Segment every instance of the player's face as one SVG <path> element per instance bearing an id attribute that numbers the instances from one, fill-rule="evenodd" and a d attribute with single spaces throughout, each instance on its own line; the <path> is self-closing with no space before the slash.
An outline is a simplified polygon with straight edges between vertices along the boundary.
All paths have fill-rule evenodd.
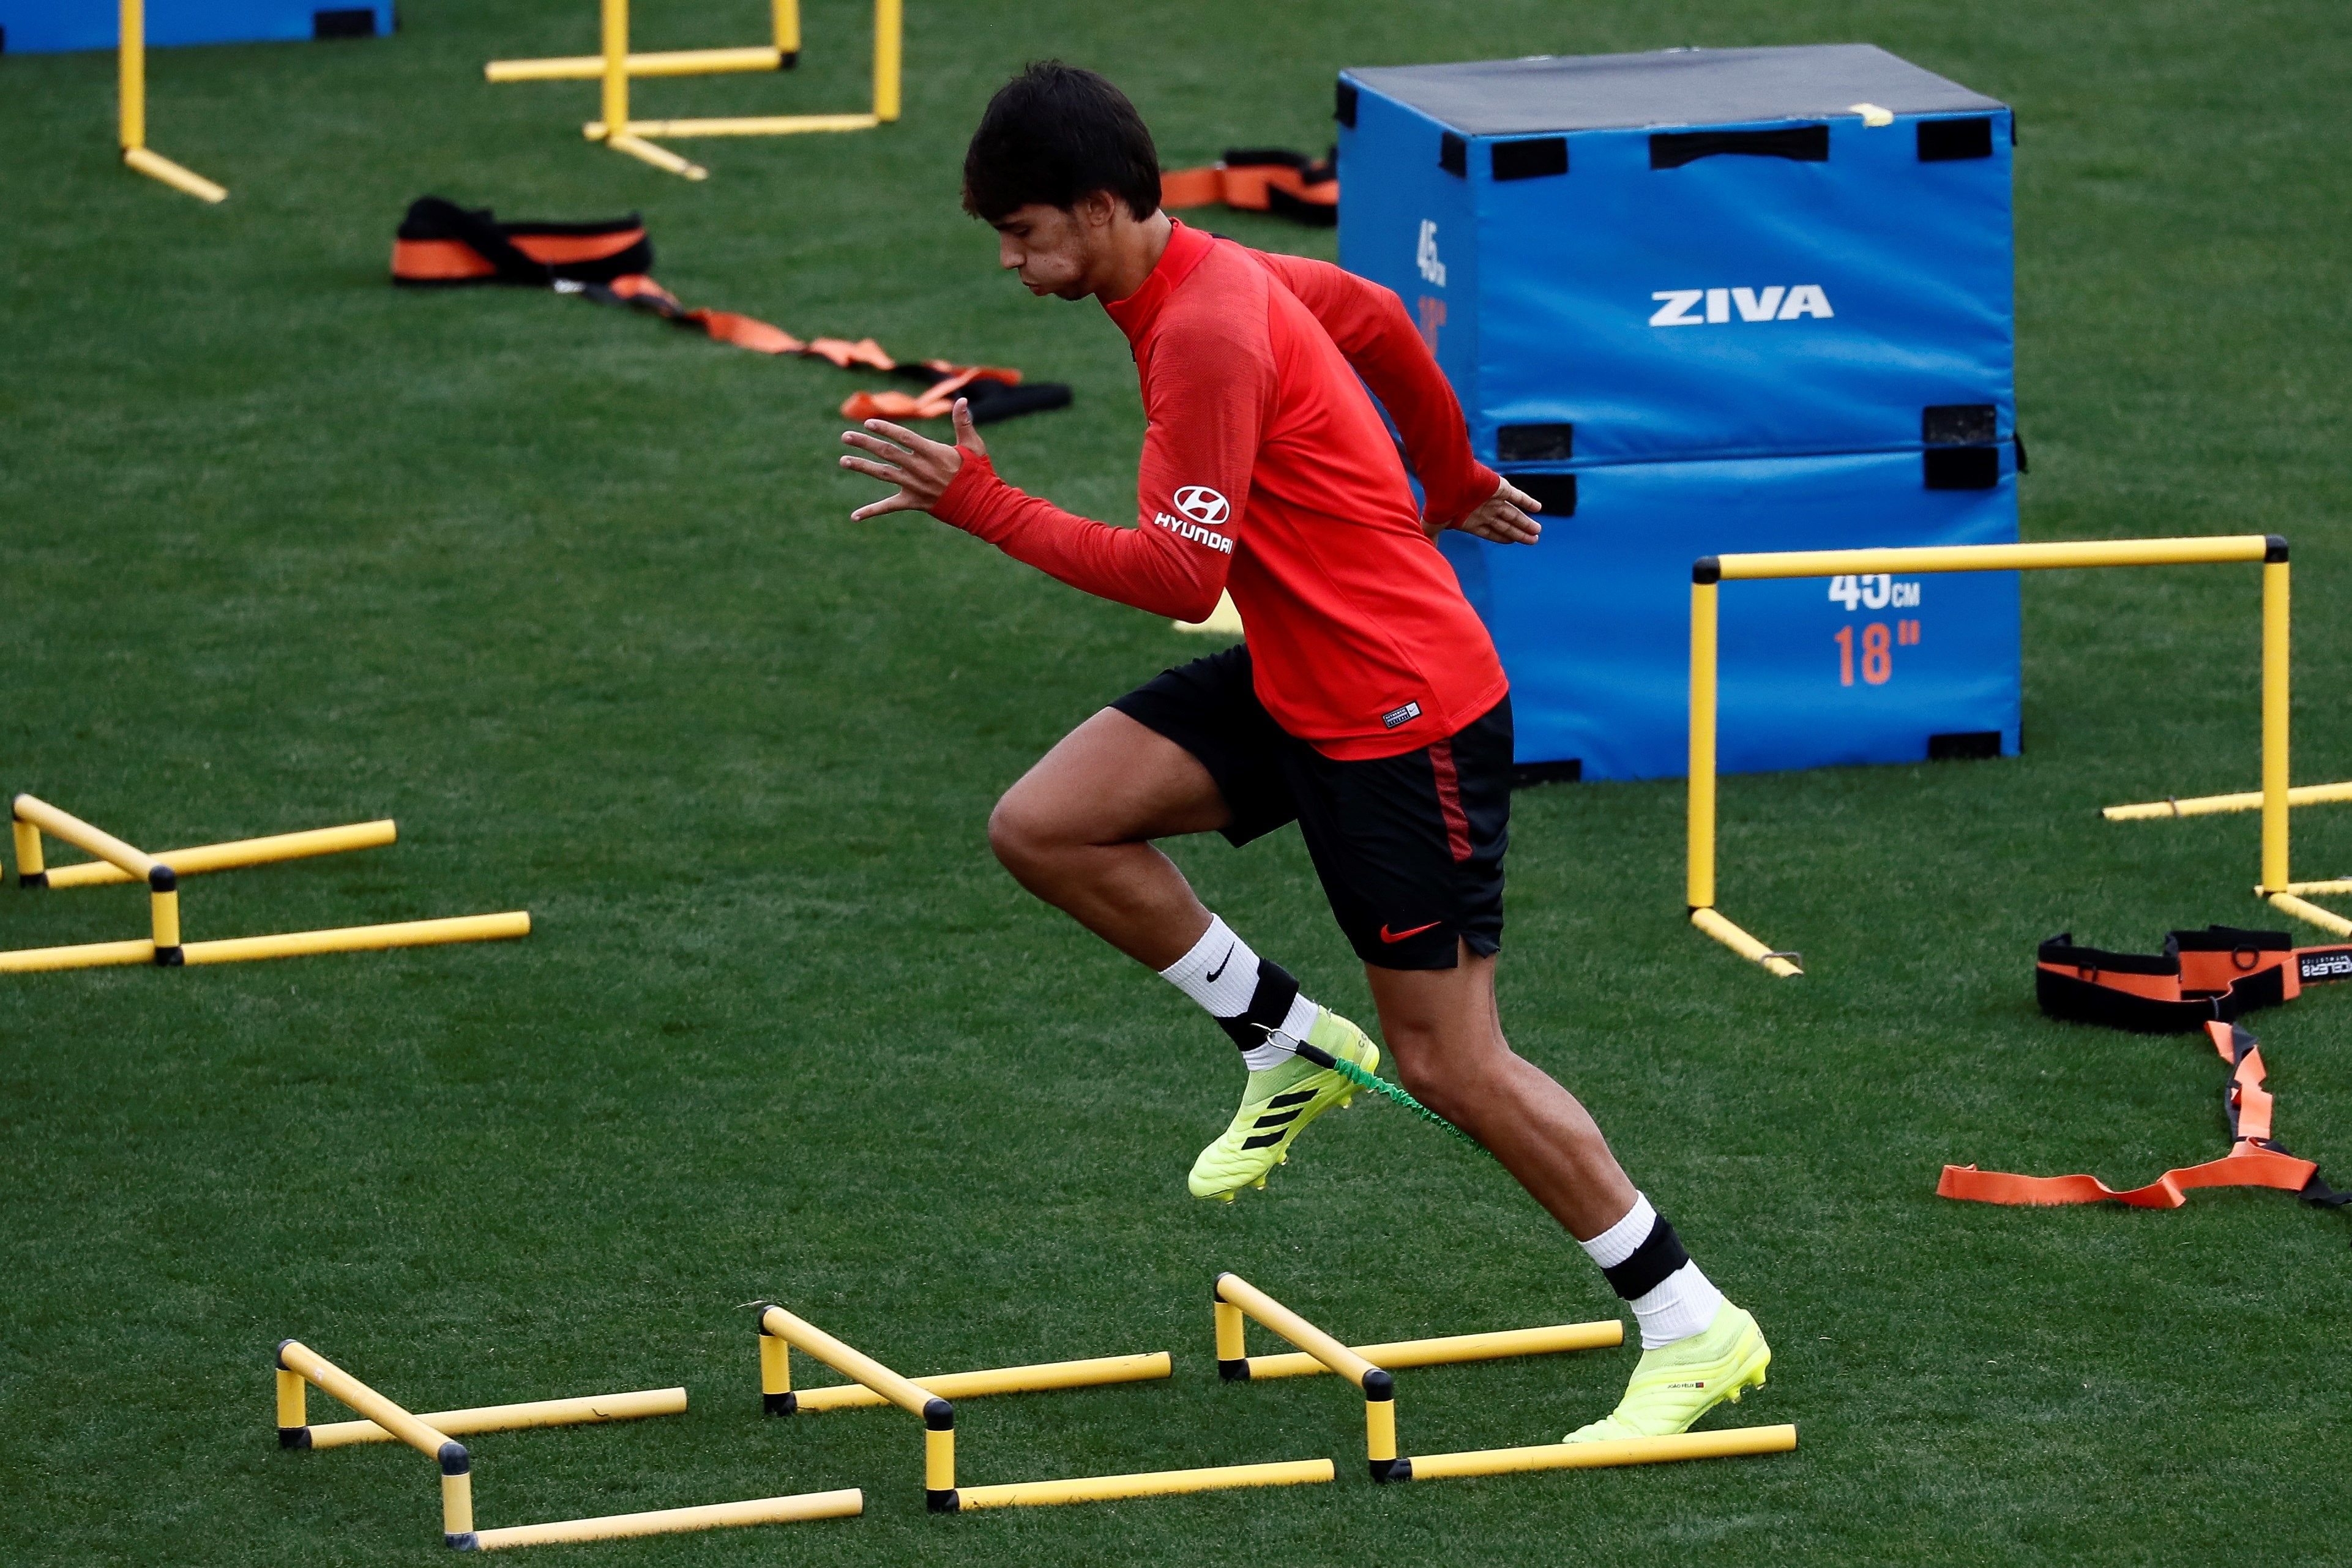
<path id="1" fill-rule="evenodd" d="M 1022 282 L 1034 294 L 1079 300 L 1093 291 L 1092 279 L 1102 225 L 1088 222 L 1088 208 L 1065 209 L 1041 204 L 1030 204 L 1018 208 L 993 225 L 1000 237 L 1000 266 L 1017 272 Z"/>

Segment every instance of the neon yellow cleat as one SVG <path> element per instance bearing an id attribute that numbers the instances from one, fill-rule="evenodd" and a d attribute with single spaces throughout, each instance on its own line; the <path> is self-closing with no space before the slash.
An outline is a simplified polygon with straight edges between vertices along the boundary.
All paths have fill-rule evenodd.
<path id="1" fill-rule="evenodd" d="M 1357 1087 L 1334 1069 L 1319 1068 L 1296 1055 L 1272 1068 L 1249 1074 L 1241 1108 L 1223 1134 L 1201 1152 L 1187 1181 L 1194 1197 L 1232 1202 L 1243 1187 L 1264 1187 L 1270 1169 L 1285 1162 L 1295 1138 L 1328 1109 L 1350 1103 Z M 1376 1070 L 1381 1058 L 1378 1047 L 1350 1021 L 1323 1007 L 1308 1033 L 1308 1043 L 1370 1073 Z"/>
<path id="2" fill-rule="evenodd" d="M 1624 1395 L 1611 1415 L 1566 1435 L 1563 1442 L 1577 1443 L 1637 1436 L 1658 1436 L 1684 1433 L 1719 1402 L 1738 1402 L 1747 1388 L 1763 1386 L 1772 1352 L 1751 1315 L 1725 1300 L 1706 1331 L 1642 1355 Z"/>

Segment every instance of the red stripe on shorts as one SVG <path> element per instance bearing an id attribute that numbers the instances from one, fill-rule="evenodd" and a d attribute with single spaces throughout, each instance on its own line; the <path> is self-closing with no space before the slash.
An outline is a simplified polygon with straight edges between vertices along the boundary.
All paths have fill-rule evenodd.
<path id="1" fill-rule="evenodd" d="M 1468 823 L 1461 804 L 1456 769 L 1449 740 L 1435 742 L 1427 748 L 1432 763 L 1439 807 L 1446 826 L 1448 846 L 1453 859 L 1457 862 L 1466 861 L 1472 854 Z"/>

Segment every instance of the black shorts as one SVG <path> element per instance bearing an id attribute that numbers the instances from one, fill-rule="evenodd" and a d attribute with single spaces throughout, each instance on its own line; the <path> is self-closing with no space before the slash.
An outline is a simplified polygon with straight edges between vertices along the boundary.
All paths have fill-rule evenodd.
<path id="1" fill-rule="evenodd" d="M 1278 728 L 1255 695 L 1248 649 L 1236 647 L 1167 671 L 1110 705 L 1192 752 L 1207 769 L 1233 814 L 1223 835 L 1237 847 L 1296 819 L 1338 922 L 1366 964 L 1399 970 L 1447 969 L 1457 963 L 1457 939 L 1483 956 L 1499 951 L 1513 744 L 1508 697 L 1446 741 L 1398 755 L 1366 761 L 1335 761 Z"/>

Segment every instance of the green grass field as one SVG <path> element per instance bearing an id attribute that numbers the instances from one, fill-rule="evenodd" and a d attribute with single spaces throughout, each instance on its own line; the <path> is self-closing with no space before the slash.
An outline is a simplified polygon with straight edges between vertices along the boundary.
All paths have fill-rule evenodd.
<path id="1" fill-rule="evenodd" d="M 1391 1109 L 1364 1103 L 1316 1131 L 1266 1194 L 1209 1208 L 1180 1184 L 1237 1087 L 1230 1047 L 1176 994 L 1016 890 L 983 842 L 991 800 L 1072 722 L 1197 645 L 1146 616 L 1082 597 L 927 520 L 847 523 L 871 489 L 832 468 L 838 401 L 877 379 L 733 352 L 648 321 L 528 291 L 397 292 L 383 280 L 393 225 L 428 191 L 520 216 L 647 215 L 664 282 L 691 302 L 1074 383 L 1076 407 L 991 431 L 1004 472 L 1097 517 L 1126 514 L 1141 420 L 1126 345 L 1097 311 L 1027 299 L 954 201 L 961 147 L 988 92 L 1025 58 L 1058 53 L 1121 80 L 1179 164 L 1239 142 L 1321 146 L 1339 67 L 1678 46 L 1870 40 L 2018 106 L 2021 371 L 2029 538 L 2281 531 L 2297 546 L 2297 779 L 2352 778 L 2352 175 L 2338 145 L 2352 70 L 2326 4 L 1664 3 L 911 6 L 905 121 L 877 135 L 693 144 L 714 175 L 694 186 L 583 143 L 590 86 L 485 87 L 482 59 L 588 47 L 588 0 L 412 0 L 392 41 L 156 52 L 152 144 L 236 192 L 213 210 L 114 165 L 110 56 L 2 58 L 0 776 L 156 847 L 395 816 L 397 848 L 190 882 L 190 938 L 529 907 L 527 942 L 191 971 L 33 975 L 0 991 L 0 1559 L 25 1564 L 426 1563 L 442 1552 L 430 1467 L 403 1448 L 278 1452 L 268 1360 L 291 1334 L 421 1409 L 685 1383 L 685 1417 L 475 1441 L 484 1526 L 862 1485 L 864 1520 L 551 1550 L 580 1564 L 2180 1563 L 2334 1561 L 2342 1547 L 2347 1224 L 2266 1192 L 2210 1193 L 2179 1212 L 1995 1210 L 1933 1196 L 1945 1161 L 2137 1182 L 2223 1152 L 2220 1065 L 2201 1043 L 2050 1025 L 2032 1005 L 2032 944 L 2052 931 L 2145 951 L 2170 926 L 2257 920 L 2253 819 L 2105 826 L 2101 802 L 2252 787 L 2257 590 L 2251 568 L 2053 574 L 2028 582 L 2024 757 L 1728 780 L 1722 907 L 1813 970 L 1776 984 L 1683 926 L 1680 784 L 1544 787 L 1518 797 L 1504 1003 L 1517 1047 L 1589 1099 L 1633 1173 L 1775 1342 L 1770 1387 L 1713 1422 L 1797 1421 L 1804 1447 L 1781 1458 L 1372 1489 L 1355 1402 L 1333 1381 L 1221 1386 L 1209 1350 L 1209 1281 L 1232 1268 L 1360 1340 L 1592 1318 L 1618 1309 L 1580 1254 L 1487 1163 Z M 1336 1485 L 956 1519 L 925 1515 L 914 1424 L 888 1412 L 761 1421 L 748 1301 L 777 1298 L 908 1372 L 1169 1348 L 1172 1382 L 967 1405 L 968 1481 L 1335 1456 Z M 1404 1374 L 1409 1451 L 1550 1440 L 1613 1401 L 1633 1351 Z M 1343 1011 L 1369 1005 L 1295 839 L 1178 850 L 1210 903 Z M 2287 1145 L 2352 1178 L 2352 998 L 2323 993 L 2259 1020 Z M 647 114 L 858 108 L 866 72 L 861 7 L 815 0 L 799 74 L 640 85 Z M 0 892 L 0 947 L 138 935 L 137 894 Z M 645 47 L 751 41 L 761 5 L 640 4 Z M 2297 813 L 2298 876 L 2352 870 L 2352 807 Z M 1332 256 L 1331 236 L 1220 216 L 1249 241 Z"/>

